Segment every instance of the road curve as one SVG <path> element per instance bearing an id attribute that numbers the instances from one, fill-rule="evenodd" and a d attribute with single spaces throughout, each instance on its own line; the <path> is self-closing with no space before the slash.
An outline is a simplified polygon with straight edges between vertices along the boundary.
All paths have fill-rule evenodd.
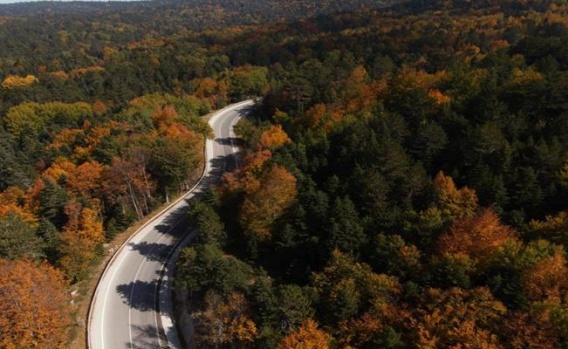
<path id="1" fill-rule="evenodd" d="M 198 184 L 182 197 L 162 211 L 153 219 L 138 230 L 115 254 L 107 266 L 99 282 L 91 303 L 87 325 L 89 349 L 147 349 L 177 347 L 175 329 L 172 323 L 168 309 L 163 303 L 169 296 L 169 290 L 160 286 L 162 275 L 166 274 L 167 262 L 181 238 L 188 233 L 186 221 L 187 200 L 218 179 L 223 172 L 234 165 L 234 154 L 237 149 L 233 143 L 234 137 L 232 128 L 241 116 L 245 115 L 253 104 L 252 99 L 229 106 L 219 111 L 212 116 L 209 122 L 215 134 L 215 139 L 206 141 L 206 165 L 203 175 Z"/>

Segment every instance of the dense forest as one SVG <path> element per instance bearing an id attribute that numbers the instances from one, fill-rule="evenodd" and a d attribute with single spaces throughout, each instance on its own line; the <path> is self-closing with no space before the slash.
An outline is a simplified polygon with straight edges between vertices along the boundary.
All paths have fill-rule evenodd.
<path id="1" fill-rule="evenodd" d="M 247 34 L 255 23 L 280 23 L 289 19 L 383 5 L 379 2 L 324 2 L 318 9 L 306 1 L 283 3 L 250 0 L 237 2 L 195 1 L 110 2 L 41 2 L 0 6 L 0 280 L 0 348 L 60 348 L 74 337 L 86 320 L 75 302 L 80 284 L 97 277 L 92 270 L 106 253 L 105 244 L 111 244 L 117 234 L 190 186 L 202 171 L 204 139 L 212 133 L 203 117 L 212 110 L 247 96 L 260 96 L 268 86 L 268 68 L 241 61 L 235 61 L 222 49 L 224 40 Z"/>
<path id="2" fill-rule="evenodd" d="M 0 319 L 0 348 L 59 348 L 69 341 L 68 329 L 73 323 L 69 287 L 88 278 L 92 267 L 104 254 L 103 244 L 191 184 L 203 167 L 203 140 L 212 134 L 203 117 L 214 109 L 251 96 L 260 97 L 252 116 L 236 125 L 243 144 L 242 164 L 200 201 L 191 202 L 189 215 L 199 231 L 198 241 L 182 252 L 174 285 L 187 294 L 199 348 L 568 348 L 568 75 L 568 5 L 561 1 L 448 1 L 321 1 L 230 1 L 196 0 L 119 3 L 36 3 L 0 6 L 0 300 Z"/>
<path id="3" fill-rule="evenodd" d="M 197 347 L 207 348 L 568 348 L 568 270 L 566 260 L 568 225 L 568 105 L 567 6 L 558 2 L 416 2 L 385 10 L 349 12 L 269 27 L 262 33 L 224 46 L 231 60 L 268 67 L 268 83 L 254 117 L 241 122 L 236 129 L 246 148 L 241 167 L 230 174 L 201 202 L 192 203 L 190 214 L 200 230 L 199 242 L 184 251 L 178 265 L 177 286 L 187 291 L 196 327 Z"/>

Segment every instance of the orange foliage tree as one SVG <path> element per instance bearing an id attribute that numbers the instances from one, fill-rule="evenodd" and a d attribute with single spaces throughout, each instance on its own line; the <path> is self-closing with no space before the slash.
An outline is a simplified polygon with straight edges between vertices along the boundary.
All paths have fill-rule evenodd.
<path id="1" fill-rule="evenodd" d="M 33 226 L 37 225 L 38 219 L 27 201 L 27 196 L 21 188 L 13 186 L 8 188 L 3 192 L 0 192 L 0 217 L 5 217 L 11 214 L 17 215 L 25 222 Z"/>
<path id="2" fill-rule="evenodd" d="M 506 338 L 510 348 L 515 349 L 523 349 L 527 348 L 540 349 L 554 349 L 559 347 L 559 333 L 555 327 L 551 312 L 546 310 L 536 308 L 523 311 L 519 311 L 511 314 L 503 321 L 502 336 Z"/>
<path id="3" fill-rule="evenodd" d="M 348 349 L 359 348 L 376 345 L 378 340 L 384 341 L 383 336 L 390 331 L 396 338 L 396 329 L 406 331 L 403 327 L 405 321 L 409 318 L 410 314 L 404 305 L 399 304 L 395 302 L 387 302 L 383 299 L 378 299 L 372 300 L 370 308 L 360 316 L 351 318 L 338 324 L 338 331 L 334 333 L 334 337 L 340 345 L 341 348 Z"/>
<path id="4" fill-rule="evenodd" d="M 521 280 L 522 286 L 525 294 L 530 301 L 545 302 L 555 304 L 561 303 L 564 295 L 568 294 L 568 270 L 563 250 L 558 250 L 554 255 L 539 261 L 533 267 L 524 270 Z"/>
<path id="5" fill-rule="evenodd" d="M 228 344 L 235 346 L 253 342 L 257 335 L 257 331 L 256 324 L 250 319 L 248 305 L 246 299 L 242 293 L 231 293 L 226 299 L 215 293 L 208 293 L 205 298 L 205 310 L 195 317 L 197 328 L 196 338 L 198 343 L 210 345 L 217 347 L 221 345 Z"/>
<path id="6" fill-rule="evenodd" d="M 348 78 L 343 81 L 340 93 L 345 103 L 345 110 L 336 114 L 337 115 L 356 113 L 367 116 L 376 104 L 378 92 L 381 92 L 380 84 L 373 84 L 365 67 L 360 65 L 355 67 Z M 337 122 L 338 120 L 333 120 Z"/>
<path id="7" fill-rule="evenodd" d="M 279 166 L 274 165 L 260 177 L 260 187 L 255 191 L 246 196 L 240 212 L 240 222 L 244 228 L 245 232 L 262 240 L 270 238 L 270 225 L 277 219 L 288 209 L 293 202 L 297 194 L 296 183 L 296 178 L 285 169 Z"/>
<path id="8" fill-rule="evenodd" d="M 475 216 L 470 218 L 463 218 L 455 222 L 451 227 L 449 231 L 441 235 L 438 242 L 439 249 L 440 253 L 464 254 L 479 262 L 493 255 L 502 246 L 516 239 L 516 235 L 515 231 L 508 227 L 501 224 L 496 214 L 490 209 L 485 209 Z"/>
<path id="9" fill-rule="evenodd" d="M 384 330 L 385 325 L 381 318 L 375 314 L 366 311 L 362 316 L 345 321 L 340 324 L 338 333 L 337 334 L 338 341 L 342 344 L 344 348 L 356 348 L 361 347 L 367 343 L 372 341 L 377 334 Z"/>
<path id="10" fill-rule="evenodd" d="M 46 263 L 37 264 L 28 259 L 24 259 L 11 261 L 0 259 L 0 347 L 8 349 L 29 348 L 47 349 L 66 348 L 67 331 L 70 324 L 69 305 L 66 295 L 66 283 L 61 272 Z"/>
<path id="11" fill-rule="evenodd" d="M 162 108 L 160 107 L 154 112 L 152 120 L 153 120 L 154 126 L 157 130 L 161 130 L 166 128 L 174 124 L 178 118 L 178 114 L 174 106 L 168 105 Z"/>
<path id="12" fill-rule="evenodd" d="M 322 103 L 318 103 L 311 107 L 306 111 L 305 115 L 298 119 L 301 121 L 302 127 L 307 127 L 314 130 L 322 126 L 329 121 L 329 113 L 328 106 Z"/>
<path id="13" fill-rule="evenodd" d="M 272 158 L 271 150 L 265 149 L 247 155 L 243 160 L 243 164 L 233 172 L 225 173 L 223 176 L 223 183 L 221 190 L 226 194 L 235 194 L 243 192 L 250 195 L 260 189 L 261 183 L 259 179 L 260 175 L 265 171 L 267 166 Z"/>
<path id="14" fill-rule="evenodd" d="M 73 191 L 94 203 L 98 201 L 93 199 L 102 199 L 102 182 L 103 174 L 106 167 L 96 161 L 89 161 L 77 166 L 67 179 L 67 186 L 73 190 Z"/>
<path id="15" fill-rule="evenodd" d="M 282 128 L 281 125 L 273 125 L 261 134 L 260 141 L 260 146 L 267 148 L 278 148 L 291 141 L 288 136 Z"/>
<path id="16" fill-rule="evenodd" d="M 494 298 L 487 288 L 478 288 L 471 290 L 465 290 L 458 288 L 453 288 L 448 290 L 428 289 L 425 293 L 421 305 L 416 309 L 408 320 L 407 328 L 418 348 L 466 348 L 495 349 L 502 348 L 495 333 L 489 330 L 495 327 L 495 322 L 507 312 L 505 306 Z"/>
<path id="17" fill-rule="evenodd" d="M 324 331 L 318 328 L 318 324 L 312 319 L 307 319 L 295 332 L 291 333 L 282 340 L 277 347 L 277 349 L 326 349 L 330 348 L 330 344 L 329 335 Z"/>
<path id="18" fill-rule="evenodd" d="M 54 182 L 59 184 L 63 184 L 67 179 L 74 171 L 76 167 L 76 165 L 67 159 L 62 157 L 59 157 L 52 163 L 50 167 L 45 170 L 42 175 L 45 178 L 49 178 Z"/>
<path id="19" fill-rule="evenodd" d="M 62 256 L 58 262 L 70 280 L 77 281 L 85 277 L 89 263 L 93 260 L 96 255 L 96 249 L 104 240 L 104 236 L 102 223 L 97 215 L 97 211 L 87 207 L 84 207 L 76 201 L 72 200 L 65 206 L 65 212 L 68 217 L 68 222 L 63 229 L 61 239 L 60 252 Z"/>

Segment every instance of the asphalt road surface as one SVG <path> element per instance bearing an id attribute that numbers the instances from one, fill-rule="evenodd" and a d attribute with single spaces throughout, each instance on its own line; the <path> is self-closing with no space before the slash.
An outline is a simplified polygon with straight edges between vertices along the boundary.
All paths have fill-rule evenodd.
<path id="1" fill-rule="evenodd" d="M 249 100 L 228 107 L 214 114 L 209 122 L 215 132 L 215 139 L 206 141 L 206 167 L 202 179 L 190 192 L 167 208 L 133 235 L 115 254 L 103 274 L 92 300 L 87 328 L 89 349 L 146 349 L 178 347 L 177 338 L 168 309 L 169 291 L 168 287 L 161 287 L 163 275 L 167 275 L 167 262 L 181 238 L 189 232 L 187 218 L 187 199 L 191 198 L 218 179 L 223 172 L 235 166 L 237 148 L 234 143 L 235 138 L 232 129 L 240 117 L 246 115 L 253 103 Z"/>

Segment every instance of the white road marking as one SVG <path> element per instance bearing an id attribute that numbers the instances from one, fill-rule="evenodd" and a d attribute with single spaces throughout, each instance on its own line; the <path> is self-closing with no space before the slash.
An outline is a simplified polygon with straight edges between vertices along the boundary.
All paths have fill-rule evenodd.
<path id="1" fill-rule="evenodd" d="M 89 313 L 88 323 L 88 347 L 94 349 L 100 349 L 92 347 L 93 341 L 93 336 L 90 323 L 92 318 L 93 319 L 100 314 L 96 314 L 96 303 L 101 304 L 98 300 L 103 299 L 101 308 L 100 331 L 100 335 L 96 338 L 100 341 L 100 348 L 105 349 L 105 322 L 107 311 L 107 299 L 112 299 L 111 294 L 111 289 L 119 271 L 120 271 L 126 260 L 129 252 L 134 250 L 133 246 L 127 244 L 143 241 L 153 230 L 152 224 L 156 223 L 157 220 L 167 212 L 172 209 L 178 208 L 181 201 L 193 196 L 192 192 L 199 187 L 204 177 L 209 175 L 211 170 L 210 161 L 215 158 L 208 158 L 208 154 L 213 154 L 215 139 L 207 139 L 205 151 L 205 168 L 202 176 L 194 186 L 184 195 L 167 207 L 146 223 L 132 236 L 123 244 L 111 258 L 99 281 L 104 288 L 102 294 L 99 294 L 99 287 L 95 292 Z M 216 137 L 223 137 L 222 130 L 223 118 L 226 114 L 244 105 L 252 103 L 250 101 L 245 101 L 225 108 L 213 115 L 209 122 L 218 133 Z M 154 315 L 154 320 L 158 334 L 158 339 L 160 347 L 162 346 L 157 316 L 169 316 L 169 314 L 164 315 L 158 314 Z M 231 122 L 229 130 L 230 134 L 229 138 L 231 145 L 231 150 L 236 153 L 232 138 L 233 134 L 232 129 L 236 121 Z M 159 288 L 160 283 L 159 280 L 154 289 L 155 298 L 158 300 L 158 306 L 161 304 L 159 300 L 160 293 Z M 130 345 L 132 348 L 131 309 L 129 306 L 129 331 Z M 136 281 L 143 265 L 149 260 L 146 256 L 142 261 L 137 270 L 134 281 Z M 130 293 L 130 300 L 132 300 L 136 284 L 133 282 L 133 288 Z M 226 147 L 222 147 L 222 153 L 226 154 Z M 182 220 L 179 219 L 168 232 Z M 111 268 L 113 269 L 110 274 L 104 275 Z M 165 234 L 158 239 L 158 243 L 164 238 Z M 161 271 L 165 269 L 165 264 L 161 266 Z M 106 281 L 107 283 L 106 287 L 103 286 Z M 236 119 L 240 119 L 240 114 Z M 128 250 L 124 247 L 128 246 Z M 225 162 L 223 166 L 225 169 Z"/>

